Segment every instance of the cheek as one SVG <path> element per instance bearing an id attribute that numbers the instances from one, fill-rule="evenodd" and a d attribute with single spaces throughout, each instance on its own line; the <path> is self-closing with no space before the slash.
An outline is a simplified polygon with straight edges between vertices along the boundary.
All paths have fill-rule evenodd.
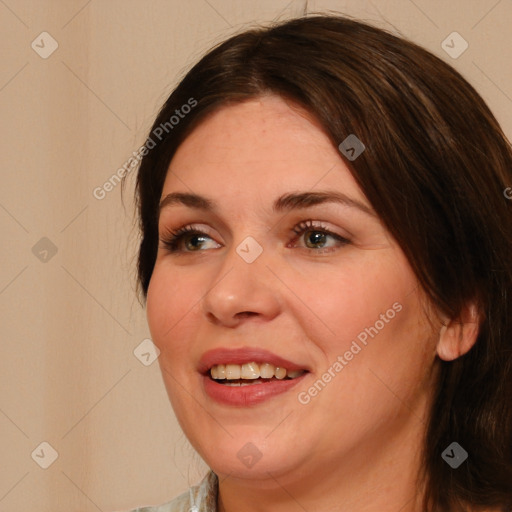
<path id="1" fill-rule="evenodd" d="M 376 322 L 379 330 L 383 330 L 383 321 L 392 319 L 385 323 L 384 330 L 388 330 L 388 325 L 395 322 L 395 317 L 400 315 L 396 311 L 416 287 L 416 281 L 413 274 L 405 266 L 397 270 L 392 255 L 382 259 L 375 258 L 377 252 L 371 252 L 366 259 L 361 258 L 352 262 L 345 262 L 337 268 L 326 269 L 321 272 L 316 272 L 313 278 L 301 272 L 294 276 L 290 275 L 284 278 L 294 283 L 293 291 L 300 300 L 302 313 L 295 315 L 298 319 L 302 318 L 302 327 L 311 337 L 323 344 L 324 351 L 337 350 L 346 350 L 346 346 L 360 334 L 364 337 L 365 330 L 374 326 Z M 383 314 L 386 320 L 380 319 Z"/>
<path id="2" fill-rule="evenodd" d="M 172 291 L 162 283 L 162 277 L 155 266 L 149 285 L 146 300 L 146 313 L 149 326 L 153 341 L 161 349 L 160 343 L 163 331 L 165 333 L 165 323 L 169 320 L 165 314 L 166 309 L 172 311 L 173 307 L 169 308 L 168 302 L 172 297 Z"/>
<path id="3" fill-rule="evenodd" d="M 182 392 L 183 386 L 177 383 L 186 382 L 186 377 L 189 373 L 189 343 L 183 342 L 193 337 L 190 330 L 194 329 L 193 314 L 192 310 L 197 301 L 197 295 L 191 292 L 191 287 L 162 265 L 156 265 L 148 289 L 146 307 L 147 318 L 152 340 L 160 351 L 159 363 L 166 389 L 171 403 L 179 418 L 189 405 L 189 395 Z"/>
<path id="4" fill-rule="evenodd" d="M 146 306 L 148 323 L 153 341 L 163 353 L 174 338 L 180 338 L 179 333 L 185 328 L 187 314 L 190 314 L 194 301 L 190 286 L 185 286 L 181 279 L 166 270 L 164 266 L 156 264 L 148 289 Z"/>
<path id="5" fill-rule="evenodd" d="M 328 378 L 329 382 L 317 396 L 312 395 L 317 392 L 309 388 L 300 390 L 312 397 L 311 408 L 324 423 L 332 425 L 333 433 L 341 431 L 359 435 L 363 432 L 372 430 L 375 426 L 409 415 L 430 389 L 432 380 L 433 348 L 431 333 L 428 323 L 424 320 L 418 294 L 395 288 L 390 288 L 378 297 L 372 294 L 371 304 L 352 294 L 352 301 L 348 301 L 340 295 L 333 298 L 333 308 L 330 312 L 331 326 L 337 336 L 318 336 L 316 340 L 323 353 L 324 366 L 319 366 L 316 378 L 324 380 Z M 327 375 L 330 369 L 333 378 Z M 352 411 L 346 416 L 345 411 Z"/>

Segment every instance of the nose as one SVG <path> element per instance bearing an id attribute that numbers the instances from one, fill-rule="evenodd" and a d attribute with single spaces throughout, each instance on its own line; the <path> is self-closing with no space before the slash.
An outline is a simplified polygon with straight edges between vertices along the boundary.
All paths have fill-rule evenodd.
<path id="1" fill-rule="evenodd" d="M 214 324 L 234 328 L 244 321 L 270 321 L 278 315 L 281 307 L 281 300 L 278 281 L 268 267 L 269 260 L 264 251 L 257 259 L 250 263 L 244 260 L 236 251 L 235 244 L 228 252 L 215 273 L 209 288 L 202 301 L 203 311 L 207 319 Z"/>

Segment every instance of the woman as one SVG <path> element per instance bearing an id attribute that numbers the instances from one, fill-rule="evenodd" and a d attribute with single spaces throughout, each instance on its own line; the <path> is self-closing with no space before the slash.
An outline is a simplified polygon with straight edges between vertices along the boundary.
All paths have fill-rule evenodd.
<path id="1" fill-rule="evenodd" d="M 512 506 L 512 285 L 511 202 L 503 192 L 512 184 L 512 151 L 499 125 L 475 90 L 452 68 L 418 46 L 374 27 L 342 17 L 312 16 L 236 35 L 209 52 L 184 78 L 161 109 L 143 149 L 136 190 L 142 234 L 138 270 L 153 341 L 160 350 L 160 367 L 174 411 L 190 442 L 212 470 L 199 485 L 170 503 L 140 511 L 403 511 L 507 511 Z"/>

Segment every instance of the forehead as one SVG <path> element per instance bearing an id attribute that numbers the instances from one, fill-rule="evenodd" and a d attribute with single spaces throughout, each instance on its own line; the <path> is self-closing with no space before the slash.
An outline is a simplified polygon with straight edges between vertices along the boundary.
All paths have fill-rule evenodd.
<path id="1" fill-rule="evenodd" d="M 246 200 L 249 196 L 270 194 L 274 196 L 292 189 L 312 190 L 316 187 L 335 189 L 359 199 L 365 198 L 336 148 L 317 121 L 301 108 L 276 96 L 265 96 L 240 103 L 222 107 L 210 115 L 197 126 L 179 147 L 170 165 L 163 191 L 163 195 L 171 190 L 187 188 L 197 193 L 208 195 L 222 192 L 223 196 L 234 195 L 241 200 Z"/>

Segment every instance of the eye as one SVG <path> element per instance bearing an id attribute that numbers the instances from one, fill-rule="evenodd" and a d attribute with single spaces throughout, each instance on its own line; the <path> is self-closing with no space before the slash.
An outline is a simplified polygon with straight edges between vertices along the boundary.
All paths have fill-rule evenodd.
<path id="1" fill-rule="evenodd" d="M 191 225 L 187 225 L 174 231 L 170 230 L 161 241 L 165 248 L 170 252 L 198 252 L 204 247 L 205 241 L 209 239 L 212 240 L 211 237 L 201 230 L 195 228 Z M 220 247 L 220 245 L 215 243 L 215 248 Z M 185 249 L 181 246 L 185 244 Z"/>
<path id="2" fill-rule="evenodd" d="M 301 248 L 309 252 L 320 253 L 332 252 L 341 246 L 349 244 L 349 240 L 331 231 L 321 224 L 314 223 L 311 219 L 300 223 L 291 230 L 297 235 L 291 242 L 291 247 L 297 247 L 296 241 L 304 235 L 308 235 L 305 238 L 305 247 Z M 222 246 L 215 242 L 208 234 L 192 225 L 188 225 L 175 230 L 169 230 L 164 237 L 162 237 L 161 242 L 166 250 L 172 253 L 182 253 L 199 252 L 205 249 L 212 248 L 218 248 Z M 329 245 L 329 238 L 333 241 Z M 208 247 L 208 241 L 210 241 L 210 247 Z"/>
<path id="3" fill-rule="evenodd" d="M 340 246 L 344 246 L 350 243 L 348 239 L 331 231 L 321 224 L 315 223 L 311 220 L 300 222 L 292 231 L 298 235 L 294 240 L 295 241 L 305 235 L 305 240 L 306 250 L 323 253 L 326 252 L 331 252 Z M 335 240 L 333 244 L 327 245 L 329 239 Z"/>

